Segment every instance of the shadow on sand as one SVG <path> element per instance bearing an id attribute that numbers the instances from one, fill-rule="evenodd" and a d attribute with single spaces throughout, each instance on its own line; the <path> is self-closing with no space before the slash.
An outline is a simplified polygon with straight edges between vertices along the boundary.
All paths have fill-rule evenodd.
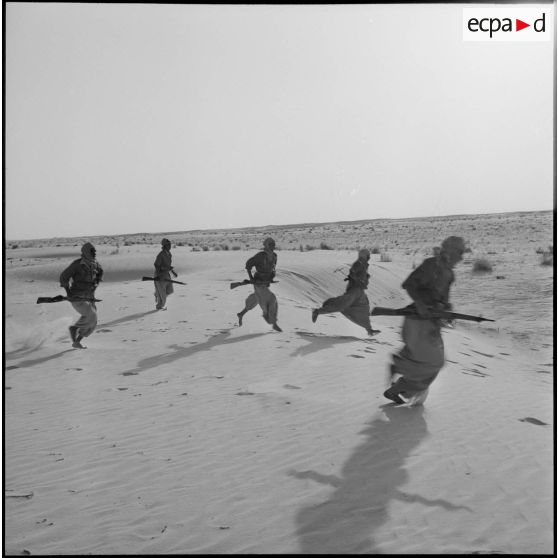
<path id="1" fill-rule="evenodd" d="M 136 320 L 151 314 L 158 312 L 158 310 L 151 310 L 146 312 L 138 313 L 134 314 L 117 319 L 110 322 L 99 324 L 98 328 L 104 327 L 108 327 L 118 325 L 130 321 Z"/>
<path id="2" fill-rule="evenodd" d="M 309 344 L 305 346 L 297 348 L 292 354 L 292 356 L 305 356 L 321 350 L 330 348 L 334 345 L 358 341 L 362 342 L 363 339 L 353 336 L 334 336 L 316 333 L 301 331 L 296 331 L 297 335 L 308 341 Z"/>
<path id="3" fill-rule="evenodd" d="M 20 368 L 26 368 L 34 366 L 38 364 L 42 364 L 46 362 L 57 358 L 61 356 L 66 353 L 71 352 L 76 350 L 71 348 L 52 355 L 30 360 L 22 361 L 18 363 L 14 366 L 9 367 L 9 369 Z"/>
<path id="4" fill-rule="evenodd" d="M 230 330 L 226 330 L 214 335 L 204 342 L 189 347 L 185 347 L 178 345 L 171 345 L 168 347 L 171 351 L 140 360 L 134 369 L 128 370 L 121 373 L 123 375 L 135 375 L 141 372 L 185 358 L 202 351 L 208 351 L 217 346 L 245 341 L 251 339 L 268 334 L 263 332 L 230 338 Z"/>
<path id="5" fill-rule="evenodd" d="M 438 506 L 450 511 L 469 509 L 463 506 L 457 506 L 441 499 L 432 500 L 422 495 L 405 493 L 400 489 L 408 480 L 405 463 L 410 454 L 428 434 L 427 426 L 423 416 L 424 410 L 422 406 L 412 407 L 398 407 L 388 404 L 383 407 L 383 414 L 374 420 L 361 432 L 365 437 L 364 442 L 358 446 L 342 468 L 342 476 L 324 475 L 314 471 L 290 471 L 289 475 L 302 479 L 310 479 L 336 488 L 329 499 L 319 504 L 303 508 L 296 515 L 297 534 L 302 554 L 368 554 L 383 553 L 374 542 L 374 532 L 389 519 L 388 508 L 392 500 L 421 503 L 425 506 Z"/>

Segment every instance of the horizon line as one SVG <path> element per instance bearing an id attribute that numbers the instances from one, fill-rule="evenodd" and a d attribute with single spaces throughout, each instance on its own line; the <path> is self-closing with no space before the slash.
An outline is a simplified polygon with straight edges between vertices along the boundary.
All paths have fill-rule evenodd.
<path id="1" fill-rule="evenodd" d="M 512 214 L 540 213 L 551 212 L 556 213 L 556 206 L 552 209 L 536 210 L 524 210 L 481 213 L 465 213 L 442 215 L 385 218 L 385 217 L 361 219 L 332 221 L 306 222 L 278 224 L 258 225 L 252 225 L 236 227 L 216 227 L 204 229 L 190 229 L 170 231 L 159 231 L 149 232 L 145 231 L 130 233 L 104 234 L 97 234 L 66 236 L 39 237 L 29 238 L 15 238 L 11 239 L 7 238 L 4 230 L 4 242 L 25 241 L 39 241 L 63 239 L 100 238 L 101 237 L 119 237 L 143 235 L 167 235 L 216 231 L 235 231 L 265 229 L 288 228 L 318 226 L 323 225 L 344 224 L 367 223 L 371 222 L 417 220 L 426 219 L 438 219 L 464 217 Z"/>

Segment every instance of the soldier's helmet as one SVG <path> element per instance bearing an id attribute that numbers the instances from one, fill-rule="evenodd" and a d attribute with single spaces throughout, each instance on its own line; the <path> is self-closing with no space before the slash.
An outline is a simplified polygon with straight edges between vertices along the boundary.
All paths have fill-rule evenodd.
<path id="1" fill-rule="evenodd" d="M 441 247 L 441 252 L 448 252 L 452 251 L 464 253 L 465 251 L 465 242 L 463 238 L 458 236 L 449 236 L 442 242 Z"/>
<path id="2" fill-rule="evenodd" d="M 83 256 L 90 259 L 95 259 L 96 254 L 96 250 L 94 246 L 89 242 L 87 242 L 82 246 L 81 251 L 82 256 Z"/>
<path id="3" fill-rule="evenodd" d="M 362 248 L 364 249 L 360 249 L 358 253 L 359 258 L 365 259 L 368 260 L 370 259 L 370 252 L 368 249 Z"/>
<path id="4" fill-rule="evenodd" d="M 268 247 L 272 250 L 274 250 L 276 246 L 275 240 L 271 237 L 267 237 L 263 242 L 264 247 Z"/>
<path id="5" fill-rule="evenodd" d="M 165 238 L 163 238 L 161 242 L 161 244 L 164 248 L 166 246 L 170 247 L 171 245 L 171 241 L 169 239 Z"/>

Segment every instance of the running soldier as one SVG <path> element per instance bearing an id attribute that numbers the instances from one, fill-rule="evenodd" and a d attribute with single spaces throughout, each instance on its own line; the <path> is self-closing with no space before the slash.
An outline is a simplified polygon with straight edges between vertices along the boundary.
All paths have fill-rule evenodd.
<path id="1" fill-rule="evenodd" d="M 365 329 L 370 336 L 379 333 L 379 330 L 373 329 L 370 320 L 370 306 L 368 298 L 365 291 L 368 288 L 370 275 L 368 272 L 370 256 L 369 250 L 365 249 L 361 249 L 358 253 L 358 258 L 351 266 L 348 276 L 345 280 L 348 281 L 345 293 L 337 297 L 329 298 L 323 303 L 321 308 L 312 310 L 312 321 L 315 323 L 319 315 L 329 313 L 340 312 L 351 321 Z"/>
<path id="2" fill-rule="evenodd" d="M 462 237 L 450 236 L 443 241 L 438 254 L 427 259 L 409 275 L 402 285 L 412 299 L 418 316 L 405 316 L 402 329 L 403 348 L 392 356 L 393 362 L 390 367 L 391 386 L 382 395 L 398 404 L 410 403 L 417 404 L 425 401 L 430 386 L 445 363 L 444 345 L 441 334 L 442 320 L 430 317 L 430 311 L 441 310 L 451 310 L 449 299 L 450 287 L 454 281 L 454 266 L 462 260 L 465 249 L 465 243 Z"/>
<path id="3" fill-rule="evenodd" d="M 259 304 L 263 312 L 263 317 L 267 323 L 271 324 L 275 331 L 282 331 L 277 323 L 278 313 L 278 305 L 276 295 L 270 291 L 269 287 L 275 276 L 277 260 L 277 254 L 274 252 L 276 244 L 273 238 L 269 237 L 263 241 L 264 250 L 259 252 L 254 256 L 247 260 L 245 267 L 249 276 L 251 282 L 253 282 L 254 292 L 247 297 L 245 301 L 245 308 L 237 314 L 239 322 L 239 326 L 242 326 L 242 320 L 244 315 Z M 256 271 L 252 275 L 252 268 L 256 267 Z"/>
<path id="4" fill-rule="evenodd" d="M 162 248 L 154 261 L 155 273 L 154 280 L 155 290 L 154 294 L 156 303 L 156 310 L 166 310 L 166 301 L 168 296 L 174 292 L 173 283 L 172 285 L 170 274 L 171 273 L 176 277 L 178 276 L 174 270 L 172 265 L 171 244 L 170 240 L 163 238 L 161 242 Z"/>
<path id="5" fill-rule="evenodd" d="M 103 270 L 101 266 L 96 260 L 96 248 L 88 242 L 81 247 L 81 257 L 73 261 L 60 275 L 60 286 L 66 290 L 68 298 L 72 297 L 71 303 L 74 308 L 81 316 L 74 325 L 69 328 L 73 348 L 86 349 L 80 342 L 84 337 L 88 337 L 95 330 L 97 323 L 97 311 L 94 299 L 95 290 L 103 276 Z"/>

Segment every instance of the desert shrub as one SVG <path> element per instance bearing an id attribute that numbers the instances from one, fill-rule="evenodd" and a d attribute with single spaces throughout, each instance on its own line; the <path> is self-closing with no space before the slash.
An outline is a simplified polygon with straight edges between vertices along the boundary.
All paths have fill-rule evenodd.
<path id="1" fill-rule="evenodd" d="M 383 262 L 391 262 L 392 260 L 392 258 L 386 252 L 382 252 L 380 255 L 380 261 Z"/>
<path id="2" fill-rule="evenodd" d="M 552 266 L 554 265 L 553 256 L 553 248 L 551 245 L 548 252 L 543 252 L 541 261 L 541 265 L 546 266 Z"/>
<path id="3" fill-rule="evenodd" d="M 492 265 L 488 260 L 484 258 L 481 258 L 474 261 L 472 270 L 473 272 L 482 273 L 488 273 L 493 271 Z"/>
<path id="4" fill-rule="evenodd" d="M 207 251 L 209 250 L 208 246 L 204 245 L 203 247 L 202 245 L 202 249 L 203 251 Z"/>
<path id="5" fill-rule="evenodd" d="M 334 248 L 332 248 L 325 243 L 326 242 L 321 242 L 320 245 L 320 249 L 323 250 L 331 250 Z"/>
<path id="6" fill-rule="evenodd" d="M 241 247 L 237 245 L 233 245 L 235 246 L 232 246 L 232 249 L 233 251 L 237 251 L 241 249 Z"/>
<path id="7" fill-rule="evenodd" d="M 370 251 L 371 254 L 379 254 L 380 252 L 380 248 L 377 246 L 375 246 L 371 248 Z"/>
<path id="8" fill-rule="evenodd" d="M 197 252 L 201 250 L 198 246 L 193 246 L 192 249 L 193 252 Z"/>
<path id="9" fill-rule="evenodd" d="M 306 252 L 307 251 L 310 251 L 315 250 L 315 247 L 307 244 L 305 247 Z"/>
<path id="10" fill-rule="evenodd" d="M 13 249 L 17 249 L 18 248 L 18 244 L 14 244 L 10 247 Z"/>
<path id="11" fill-rule="evenodd" d="M 176 246 L 184 246 L 184 243 L 182 242 L 178 242 L 177 241 Z"/>
<path id="12" fill-rule="evenodd" d="M 220 244 L 220 249 L 225 250 L 223 251 L 227 251 L 229 250 L 229 246 L 226 244 Z"/>

